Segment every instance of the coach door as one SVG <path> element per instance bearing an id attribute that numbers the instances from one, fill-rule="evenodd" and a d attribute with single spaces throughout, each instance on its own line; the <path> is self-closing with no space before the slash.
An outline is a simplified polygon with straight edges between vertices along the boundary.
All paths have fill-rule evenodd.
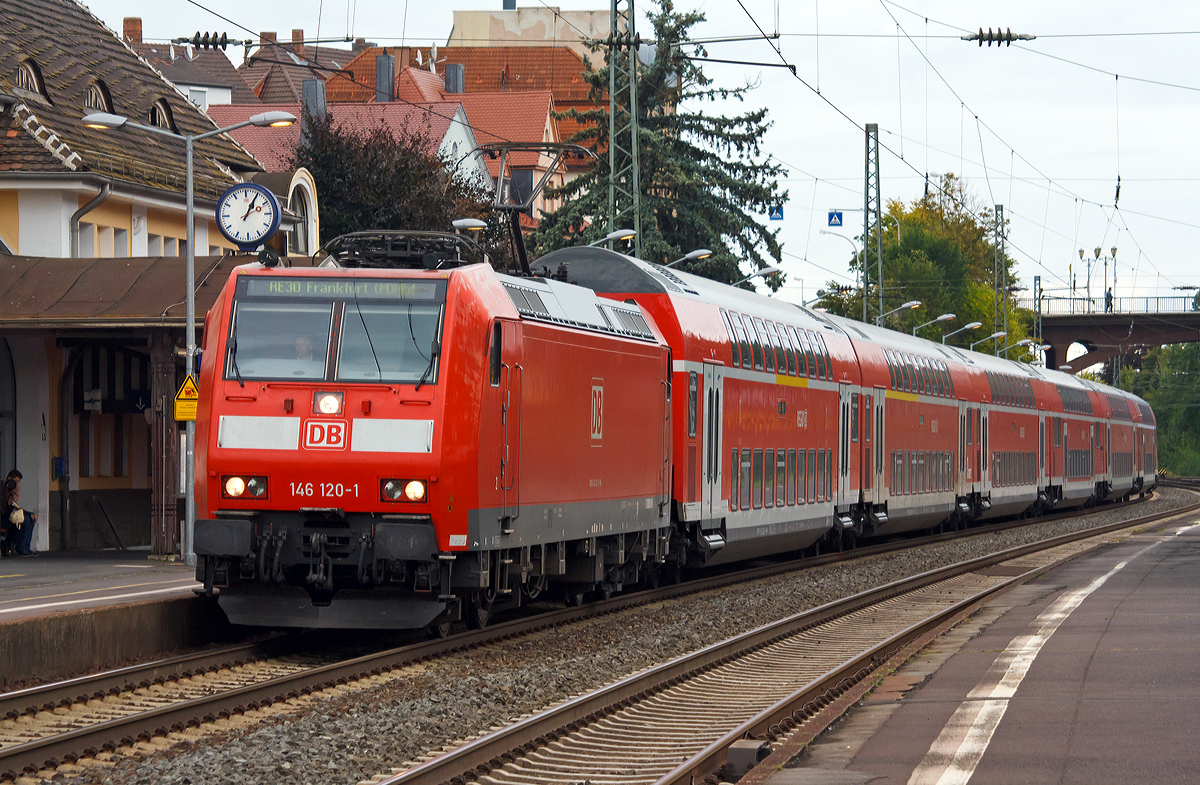
<path id="1" fill-rule="evenodd" d="M 867 399 L 867 411 L 871 412 L 864 424 L 864 431 L 867 436 L 867 442 L 862 453 L 869 458 L 864 474 L 866 479 L 867 497 L 872 505 L 882 505 L 886 498 L 884 491 L 884 477 L 885 461 L 883 415 L 887 391 L 882 387 L 875 387 L 872 394 Z"/>
<path id="2" fill-rule="evenodd" d="M 965 400 L 958 400 L 959 427 L 958 458 L 956 469 L 956 476 L 958 480 L 956 484 L 956 494 L 960 497 L 969 493 L 969 467 L 971 463 L 968 457 L 969 444 L 968 437 L 968 422 L 971 415 L 970 410 Z"/>
<path id="3" fill-rule="evenodd" d="M 1047 422 L 1045 412 L 1039 412 L 1038 463 L 1038 487 L 1043 488 L 1048 484 L 1046 481 L 1047 470 L 1046 463 L 1046 452 Z"/>
<path id="4" fill-rule="evenodd" d="M 523 368 L 520 362 L 520 343 L 517 331 L 519 324 L 504 323 L 501 364 L 502 414 L 503 439 L 500 456 L 501 466 L 500 480 L 503 497 L 501 520 L 502 533 L 510 533 L 514 522 L 519 516 L 520 498 L 520 466 L 522 431 Z"/>
<path id="5" fill-rule="evenodd" d="M 856 432 L 858 412 L 853 411 L 851 403 L 852 399 L 851 385 L 847 383 L 839 383 L 839 429 L 837 486 L 834 493 L 835 511 L 844 510 L 857 501 L 851 497 L 850 480 L 852 457 L 851 450 L 859 445 L 851 443 L 851 434 L 852 422 Z"/>
<path id="6" fill-rule="evenodd" d="M 721 415 L 722 409 L 723 367 L 705 362 L 703 366 L 704 376 L 703 380 L 704 426 L 703 438 L 704 460 L 702 490 L 702 519 L 709 520 L 721 517 L 726 508 L 722 503 L 721 495 L 722 483 Z"/>

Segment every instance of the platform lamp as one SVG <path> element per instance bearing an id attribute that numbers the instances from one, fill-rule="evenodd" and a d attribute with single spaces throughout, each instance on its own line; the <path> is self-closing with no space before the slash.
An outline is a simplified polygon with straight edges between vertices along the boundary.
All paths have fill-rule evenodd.
<path id="1" fill-rule="evenodd" d="M 772 274 L 778 273 L 783 271 L 781 267 L 777 266 L 771 266 L 759 270 L 731 284 L 732 286 L 736 286 L 753 278 L 761 276 L 765 277 Z"/>
<path id="2" fill-rule="evenodd" d="M 708 249 L 697 249 L 690 252 L 684 256 L 663 266 L 669 268 L 681 263 L 690 261 L 701 260 L 712 256 L 712 251 Z"/>
<path id="3" fill-rule="evenodd" d="M 811 300 L 806 301 L 802 303 L 802 307 L 809 307 L 818 302 L 826 296 L 827 292 L 823 290 L 817 290 L 817 297 Z"/>
<path id="4" fill-rule="evenodd" d="M 922 301 L 909 301 L 898 307 L 875 318 L 875 322 L 876 326 L 881 326 L 881 323 L 884 318 L 894 313 L 910 308 L 914 309 L 922 305 Z"/>
<path id="5" fill-rule="evenodd" d="M 985 338 L 970 344 L 969 350 L 973 351 L 975 346 L 993 339 L 1005 337 L 1008 334 L 1004 331 L 998 331 Z"/>
<path id="6" fill-rule="evenodd" d="M 193 165 L 193 151 L 195 142 L 247 126 L 270 127 L 290 126 L 298 120 L 293 114 L 280 111 L 268 111 L 229 126 L 198 134 L 180 134 L 158 127 L 139 124 L 123 116 L 102 112 L 88 114 L 81 119 L 86 127 L 98 130 L 113 130 L 127 127 L 180 140 L 185 143 L 186 159 L 186 218 L 187 228 L 186 279 L 186 373 L 193 376 L 196 350 L 195 337 L 195 281 Z M 195 423 L 189 420 L 186 425 L 185 528 L 181 551 L 187 565 L 193 566 L 197 563 L 193 550 L 193 540 L 195 521 L 194 465 Z"/>
<path id="7" fill-rule="evenodd" d="M 608 242 L 632 239 L 636 234 L 635 230 L 631 229 L 620 229 L 609 233 L 602 238 L 586 245 L 586 247 L 595 247 Z"/>
<path id="8" fill-rule="evenodd" d="M 945 344 L 947 338 L 964 331 L 977 329 L 981 327 L 983 323 L 975 321 L 977 322 L 972 322 L 959 329 L 943 335 L 942 338 L 942 343 Z"/>
<path id="9" fill-rule="evenodd" d="M 937 323 L 954 319 L 956 315 L 952 313 L 947 313 L 939 316 L 933 320 L 930 321 L 913 328 L 912 335 L 915 336 L 918 330 L 924 327 Z"/>
<path id="10" fill-rule="evenodd" d="M 995 353 L 998 357 L 1001 353 L 1007 359 L 1007 353 L 1009 349 L 1021 346 L 1028 346 L 1034 342 L 1031 338 L 1026 338 L 1004 347 Z"/>

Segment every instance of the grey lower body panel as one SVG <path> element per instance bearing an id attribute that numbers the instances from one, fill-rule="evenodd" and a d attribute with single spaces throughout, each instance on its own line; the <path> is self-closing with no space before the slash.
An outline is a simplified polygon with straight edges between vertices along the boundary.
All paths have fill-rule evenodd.
<path id="1" fill-rule="evenodd" d="M 410 629 L 425 627 L 446 609 L 446 603 L 435 599 L 417 598 L 409 591 L 380 588 L 368 590 L 343 590 L 335 593 L 329 605 L 315 605 L 303 587 L 262 584 L 240 584 L 221 591 L 218 603 L 232 624 L 251 626 L 313 628 Z"/>
<path id="2" fill-rule="evenodd" d="M 726 545 L 712 554 L 704 563 L 710 566 L 798 550 L 808 547 L 823 537 L 833 526 L 832 516 L 765 526 L 745 527 L 726 530 Z"/>
<path id="3" fill-rule="evenodd" d="M 950 517 L 954 510 L 956 502 L 953 493 L 944 492 L 935 495 L 942 497 L 943 501 L 926 504 L 914 504 L 902 507 L 904 501 L 915 497 L 911 496 L 893 496 L 888 500 L 888 520 L 877 525 L 872 532 L 873 536 L 888 536 L 905 532 L 929 528 Z"/>
<path id="4" fill-rule="evenodd" d="M 518 508 L 485 508 L 471 511 L 468 516 L 467 546 L 472 549 L 507 548 L 582 539 L 613 534 L 630 533 L 655 529 L 670 525 L 669 508 L 659 496 L 645 496 L 635 498 L 565 503 L 524 503 Z M 512 516 L 507 522 L 508 533 L 502 525 L 505 513 Z"/>

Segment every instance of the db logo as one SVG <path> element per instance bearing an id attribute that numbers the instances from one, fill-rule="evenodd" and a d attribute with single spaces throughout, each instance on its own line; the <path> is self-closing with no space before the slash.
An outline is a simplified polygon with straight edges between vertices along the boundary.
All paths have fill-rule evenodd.
<path id="1" fill-rule="evenodd" d="M 345 450 L 347 444 L 348 429 L 345 421 L 331 421 L 309 420 L 304 424 L 304 444 L 305 448 Z"/>
<path id="2" fill-rule="evenodd" d="M 603 380 L 595 377 L 592 381 L 590 412 L 590 435 L 593 446 L 598 446 L 602 443 L 603 433 Z"/>

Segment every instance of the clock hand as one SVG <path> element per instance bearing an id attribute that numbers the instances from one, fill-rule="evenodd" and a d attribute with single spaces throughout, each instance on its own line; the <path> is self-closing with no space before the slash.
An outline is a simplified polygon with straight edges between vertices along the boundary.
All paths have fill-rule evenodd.
<path id="1" fill-rule="evenodd" d="M 253 198 L 246 212 L 243 216 L 242 220 L 245 221 L 253 210 L 259 194 L 256 193 Z"/>

